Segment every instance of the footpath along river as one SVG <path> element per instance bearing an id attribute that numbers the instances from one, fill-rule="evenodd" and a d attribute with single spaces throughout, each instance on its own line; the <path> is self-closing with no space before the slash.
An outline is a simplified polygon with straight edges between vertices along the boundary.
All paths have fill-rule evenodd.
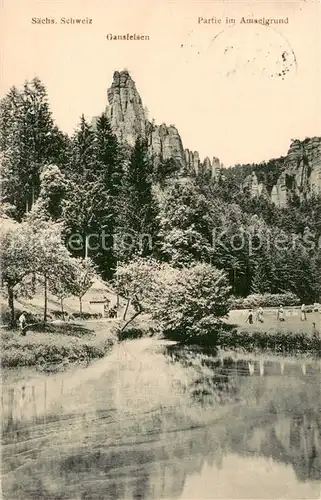
<path id="1" fill-rule="evenodd" d="M 110 354 L 87 367 L 53 375 L 38 374 L 35 370 L 9 370 L 3 372 L 2 498 L 7 499 L 83 500 L 128 499 L 319 499 L 321 490 L 321 419 L 320 360 L 275 357 L 263 358 L 247 355 L 218 357 L 213 349 L 205 352 L 199 348 L 180 347 L 169 343 L 146 338 L 117 344 Z"/>

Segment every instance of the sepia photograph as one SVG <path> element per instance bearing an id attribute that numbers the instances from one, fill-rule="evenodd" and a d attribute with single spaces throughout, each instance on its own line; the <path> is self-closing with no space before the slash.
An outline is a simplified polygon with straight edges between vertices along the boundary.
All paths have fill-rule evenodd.
<path id="1" fill-rule="evenodd" d="M 0 1 L 0 236 L 1 498 L 9 500 L 319 500 L 321 496 L 321 6 L 319 0 L 4 0 Z"/>

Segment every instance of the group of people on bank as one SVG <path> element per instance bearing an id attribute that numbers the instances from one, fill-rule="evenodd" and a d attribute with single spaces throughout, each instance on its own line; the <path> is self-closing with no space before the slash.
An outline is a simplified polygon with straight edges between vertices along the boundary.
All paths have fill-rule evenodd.
<path id="1" fill-rule="evenodd" d="M 249 310 L 246 321 L 244 321 L 250 323 L 248 324 L 253 324 L 255 318 L 257 322 L 262 323 L 264 322 L 264 311 L 262 307 L 260 306 L 255 313 L 253 309 L 249 309 Z M 285 314 L 284 309 L 282 305 L 280 305 L 277 311 L 277 314 L 276 319 L 279 321 L 284 322 L 285 320 Z M 301 321 L 306 321 L 307 319 L 307 309 L 305 304 L 301 305 L 300 313 L 300 317 Z M 318 304 L 314 304 L 313 308 L 314 312 L 318 312 L 319 308 Z"/>

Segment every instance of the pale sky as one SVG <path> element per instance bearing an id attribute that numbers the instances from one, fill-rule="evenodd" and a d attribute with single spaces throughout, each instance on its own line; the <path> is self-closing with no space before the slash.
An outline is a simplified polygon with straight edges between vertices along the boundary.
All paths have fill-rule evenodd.
<path id="1" fill-rule="evenodd" d="M 69 133 L 74 130 L 82 113 L 89 119 L 103 111 L 107 102 L 107 89 L 110 85 L 114 70 L 128 69 L 136 83 L 137 88 L 150 115 L 158 123 L 174 124 L 178 128 L 185 148 L 199 151 L 201 158 L 216 156 L 226 165 L 264 160 L 286 154 L 291 139 L 321 134 L 321 90 L 320 4 L 316 1 L 306 0 L 269 2 L 262 0 L 244 1 L 174 0 L 2 0 L 1 13 L 1 97 L 13 85 L 20 86 L 26 80 L 38 75 L 47 88 L 54 119 L 60 128 Z M 288 24 L 273 24 L 269 26 L 240 24 L 241 17 L 288 18 Z M 107 41 L 107 33 L 120 34 L 135 33 L 149 35 L 149 41 Z M 60 24 L 60 17 L 92 18 L 92 25 Z M 32 17 L 55 18 L 56 24 L 31 24 Z M 222 19 L 221 24 L 197 22 L 199 17 Z M 234 27 L 225 23 L 226 15 L 236 21 Z M 276 75 L 283 69 L 289 70 L 283 79 Z"/>

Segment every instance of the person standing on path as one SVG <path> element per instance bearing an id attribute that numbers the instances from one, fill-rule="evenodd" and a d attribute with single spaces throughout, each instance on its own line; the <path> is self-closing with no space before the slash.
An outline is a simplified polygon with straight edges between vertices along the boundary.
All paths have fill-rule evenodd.
<path id="1" fill-rule="evenodd" d="M 260 306 L 258 309 L 257 314 L 257 318 L 258 322 L 263 323 L 264 321 L 264 312 L 262 307 Z"/>
<path id="2" fill-rule="evenodd" d="M 248 320 L 249 324 L 253 324 L 253 311 L 251 308 L 248 313 L 248 314 L 247 318 L 245 322 L 247 322 Z"/>
<path id="3" fill-rule="evenodd" d="M 316 328 L 316 324 L 314 321 L 312 324 L 312 337 L 316 339 L 319 339 L 320 337 L 320 333 L 318 329 Z"/>
<path id="4" fill-rule="evenodd" d="M 285 321 L 285 319 L 284 310 L 282 305 L 280 305 L 280 306 L 277 313 L 277 320 L 281 321 Z"/>
<path id="5" fill-rule="evenodd" d="M 306 321 L 307 319 L 306 315 L 306 311 L 305 304 L 302 304 L 301 309 L 301 321 Z"/>
<path id="6" fill-rule="evenodd" d="M 23 311 L 21 315 L 19 317 L 18 322 L 19 320 L 20 331 L 21 335 L 25 335 L 26 319 L 26 317 L 24 311 Z"/>

